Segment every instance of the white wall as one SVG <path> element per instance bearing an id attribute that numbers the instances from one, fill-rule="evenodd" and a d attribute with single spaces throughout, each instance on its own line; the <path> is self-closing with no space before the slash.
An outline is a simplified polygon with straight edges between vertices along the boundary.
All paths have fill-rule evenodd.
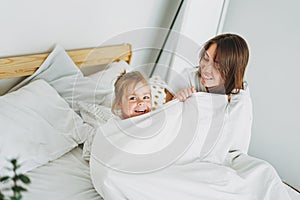
<path id="1" fill-rule="evenodd" d="M 155 27 L 162 28 L 168 28 L 180 0 L 129 0 L 127 1 L 117 0 L 33 0 L 19 1 L 21 0 L 0 0 L 0 25 L 1 29 L 0 36 L 0 57 L 46 52 L 50 51 L 56 43 L 60 44 L 66 49 L 76 49 L 88 47 L 95 47 L 101 45 L 108 45 L 118 43 L 131 43 L 133 46 L 133 52 L 132 65 L 138 65 L 145 62 L 153 62 L 155 55 L 150 47 L 155 43 L 159 46 L 164 38 L 164 33 L 159 32 Z M 0 81 L 0 95 L 8 86 L 5 81 Z"/>
<path id="2" fill-rule="evenodd" d="M 274 166 L 283 180 L 297 188 L 300 189 L 300 159 L 299 155 L 300 149 L 300 119 L 299 115 L 300 111 L 300 100 L 299 83 L 300 69 L 299 65 L 300 41 L 300 11 L 299 13 L 300 3 L 298 0 L 277 1 L 269 0 L 231 0 L 227 12 L 223 32 L 233 32 L 241 34 L 248 41 L 250 48 L 250 62 L 247 74 L 247 78 L 251 91 L 254 109 L 254 116 L 253 131 L 250 149 L 250 154 L 268 161 Z"/>
<path id="3" fill-rule="evenodd" d="M 34 0 L 21 1 L 17 0 L 11 0 L 9 1 L 1 0 L 0 3 L 1 10 L 0 15 L 1 35 L 0 40 L 1 47 L 0 52 L 0 57 L 15 55 L 20 55 L 46 51 L 53 47 L 53 44 L 58 43 L 62 44 L 67 49 L 97 46 L 116 35 L 122 34 L 124 32 L 142 28 L 153 27 L 168 27 L 178 2 L 173 0 L 153 0 L 149 1 L 145 0 L 132 0 L 128 1 L 112 0 L 67 0 L 63 1 L 59 0 L 44 1 Z M 123 40 L 123 42 L 132 42 Z"/>

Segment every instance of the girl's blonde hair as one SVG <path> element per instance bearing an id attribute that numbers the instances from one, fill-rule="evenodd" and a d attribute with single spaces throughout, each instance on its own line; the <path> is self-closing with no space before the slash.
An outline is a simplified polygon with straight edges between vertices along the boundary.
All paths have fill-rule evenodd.
<path id="1" fill-rule="evenodd" d="M 135 71 L 129 72 L 123 71 L 118 77 L 115 82 L 114 85 L 114 99 L 112 103 L 112 106 L 111 110 L 114 114 L 119 116 L 121 114 L 119 113 L 118 112 L 118 105 L 120 105 L 123 97 L 128 95 L 128 93 L 126 93 L 128 90 L 129 86 L 138 84 L 140 82 L 142 82 L 148 85 L 149 85 L 147 78 L 140 72 L 139 71 Z"/>

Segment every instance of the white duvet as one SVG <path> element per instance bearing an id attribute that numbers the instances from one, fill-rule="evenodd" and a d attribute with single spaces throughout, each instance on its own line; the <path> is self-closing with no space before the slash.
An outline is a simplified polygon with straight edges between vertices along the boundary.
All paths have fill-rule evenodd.
<path id="1" fill-rule="evenodd" d="M 238 95 L 232 96 L 231 103 L 227 103 L 227 96 L 204 93 L 196 93 L 183 103 L 176 100 L 169 103 L 160 109 L 141 116 L 124 120 L 112 119 L 98 130 L 93 141 L 90 163 L 92 181 L 98 193 L 102 195 L 105 200 L 120 200 L 124 199 L 137 200 L 183 200 L 197 200 L 201 199 L 208 200 L 232 200 L 236 199 L 241 200 L 272 200 L 281 199 L 286 200 L 290 199 L 288 194 L 276 172 L 271 165 L 266 162 L 247 155 L 251 132 L 252 114 L 252 104 L 248 92 L 243 91 Z"/>

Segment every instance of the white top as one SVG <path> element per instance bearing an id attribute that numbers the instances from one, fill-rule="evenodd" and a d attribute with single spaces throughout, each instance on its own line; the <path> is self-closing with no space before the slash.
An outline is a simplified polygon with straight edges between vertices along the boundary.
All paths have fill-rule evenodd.
<path id="1" fill-rule="evenodd" d="M 193 67 L 195 68 L 188 68 L 184 69 L 182 73 L 177 75 L 176 77 L 169 82 L 169 84 L 168 84 L 172 93 L 175 94 L 181 90 L 181 89 L 191 87 L 193 86 L 198 92 L 202 91 L 206 91 L 206 89 L 201 83 L 200 78 L 197 73 L 198 69 L 198 67 Z"/>

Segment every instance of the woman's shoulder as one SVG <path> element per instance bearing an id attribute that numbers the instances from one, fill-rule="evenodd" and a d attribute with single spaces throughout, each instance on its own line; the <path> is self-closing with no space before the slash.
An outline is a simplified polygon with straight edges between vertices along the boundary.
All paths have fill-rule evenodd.
<path id="1" fill-rule="evenodd" d="M 189 68 L 185 68 L 182 73 L 185 74 L 187 74 L 191 76 L 195 76 L 196 75 L 198 71 L 198 67 L 193 67 Z"/>
<path id="2" fill-rule="evenodd" d="M 249 86 L 245 80 L 243 84 L 244 86 L 244 88 L 239 90 L 239 92 L 235 94 L 232 94 L 231 97 L 231 102 L 238 102 L 249 101 L 251 104 L 251 96 Z"/>
<path id="3" fill-rule="evenodd" d="M 173 95 L 180 91 L 180 90 L 185 88 L 192 87 L 192 86 L 198 91 L 205 91 L 205 89 L 201 84 L 200 79 L 198 75 L 198 67 L 191 67 L 183 69 L 180 73 L 178 73 L 172 78 L 171 79 L 168 83 L 170 90 L 169 90 Z"/>
<path id="4" fill-rule="evenodd" d="M 191 83 L 191 86 L 194 86 L 195 89 L 200 92 L 200 91 L 204 92 L 206 91 L 205 87 L 201 84 L 200 77 L 198 73 L 198 67 L 192 67 L 194 68 L 189 68 L 185 69 L 185 74 L 186 72 L 187 76 Z"/>
<path id="5" fill-rule="evenodd" d="M 198 69 L 197 67 L 193 67 L 191 68 L 187 68 L 183 70 L 182 75 L 182 76 L 186 78 L 191 85 L 192 86 L 196 87 L 194 86 L 197 86 L 194 84 L 199 82 Z"/>

